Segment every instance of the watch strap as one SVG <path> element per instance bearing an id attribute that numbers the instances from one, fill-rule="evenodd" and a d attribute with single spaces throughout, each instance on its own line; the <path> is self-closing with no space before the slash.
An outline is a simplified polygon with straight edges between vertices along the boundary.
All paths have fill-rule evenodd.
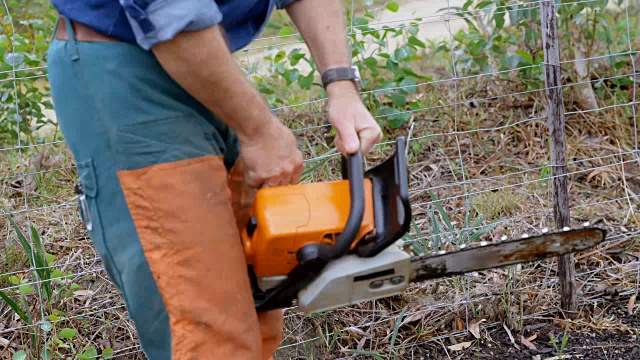
<path id="1" fill-rule="evenodd" d="M 358 71 L 356 67 L 338 67 L 327 69 L 322 75 L 322 84 L 325 89 L 330 84 L 337 81 L 345 80 L 349 80 L 354 82 L 359 88 L 359 80 L 360 80 Z"/>

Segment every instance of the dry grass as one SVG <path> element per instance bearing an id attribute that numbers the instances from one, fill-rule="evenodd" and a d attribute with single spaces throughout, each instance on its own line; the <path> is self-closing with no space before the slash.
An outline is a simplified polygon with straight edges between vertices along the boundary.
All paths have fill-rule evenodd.
<path id="1" fill-rule="evenodd" d="M 427 217 L 434 205 L 425 190 L 432 189 L 461 230 L 466 212 L 465 195 L 469 194 L 471 208 L 487 218 L 483 226 L 496 221 L 500 222 L 489 239 L 537 232 L 543 227 L 553 227 L 553 217 L 545 110 L 540 95 L 484 102 L 479 108 L 465 105 L 414 113 L 412 138 L 417 138 L 409 153 L 411 198 L 417 223 L 423 233 L 428 234 L 432 224 Z M 432 354 L 442 353 L 443 346 L 476 339 L 467 330 L 470 323 L 483 321 L 483 329 L 504 323 L 516 335 L 529 323 L 545 321 L 554 324 L 564 317 L 560 315 L 555 261 L 542 262 L 416 285 L 403 296 L 366 303 L 307 318 L 290 311 L 287 316 L 285 347 L 279 354 L 280 359 L 306 358 L 323 359 L 347 358 L 351 350 L 373 351 L 386 357 L 390 352 L 391 337 L 402 309 L 406 307 L 395 346 L 406 359 L 434 346 Z M 633 151 L 634 127 L 628 109 L 618 107 L 594 112 L 567 116 L 567 145 L 572 215 L 576 224 L 588 221 L 609 229 L 609 242 L 592 251 L 577 255 L 577 279 L 582 314 L 570 326 L 574 330 L 597 327 L 619 332 L 633 330 L 619 318 L 604 318 L 597 306 L 612 294 L 624 293 L 623 302 L 638 289 L 640 218 L 638 210 L 640 191 L 640 161 Z M 435 89 L 423 89 L 425 98 L 440 97 L 440 104 L 453 103 L 452 99 L 442 96 L 449 90 L 440 86 Z M 495 96 L 490 93 L 477 95 L 478 84 L 469 84 L 459 92 L 467 100 Z M 409 133 L 409 126 L 387 136 Z M 371 157 L 373 164 L 382 157 L 375 152 Z M 311 145 L 322 147 L 324 138 Z M 569 103 L 566 110 L 570 112 L 577 110 Z"/>
<path id="2" fill-rule="evenodd" d="M 490 102 L 479 107 L 457 106 L 457 120 L 450 107 L 414 113 L 409 155 L 411 199 L 417 224 L 426 235 L 431 223 L 426 216 L 434 208 L 426 189 L 432 189 L 459 230 L 464 221 L 466 194 L 470 194 L 470 207 L 486 217 L 483 226 L 495 221 L 501 222 L 491 233 L 492 237 L 534 232 L 544 226 L 553 226 L 545 125 L 544 118 L 510 126 L 523 119 L 545 116 L 539 98 L 531 97 L 527 106 L 505 105 L 505 101 Z M 307 318 L 290 309 L 286 315 L 284 348 L 279 351 L 278 359 L 310 358 L 340 358 L 348 355 L 347 349 L 361 349 L 387 354 L 398 315 L 406 307 L 394 348 L 406 356 L 417 351 L 474 339 L 466 331 L 470 322 L 483 320 L 481 328 L 503 323 L 515 334 L 544 314 L 553 322 L 559 319 L 555 263 L 548 261 L 525 266 L 502 269 L 415 285 L 403 296 L 366 303 Z M 61 320 L 54 323 L 56 328 L 71 327 L 77 329 L 76 346 L 113 347 L 120 355 L 138 350 L 135 333 L 119 295 L 106 276 L 76 212 L 72 188 L 75 171 L 72 160 L 63 144 L 28 149 L 4 151 L 0 176 L 4 206 L 23 227 L 29 221 L 39 229 L 47 251 L 57 257 L 54 265 L 76 275 L 71 279 L 83 288 L 72 296 L 49 306 L 44 312 L 62 311 Z M 638 273 L 638 233 L 640 218 L 637 211 L 640 179 L 640 164 L 628 153 L 632 148 L 632 128 L 619 107 L 595 113 L 569 116 L 567 129 L 572 213 L 575 222 L 591 221 L 611 229 L 612 241 L 591 252 L 577 256 L 579 298 L 585 305 L 583 315 L 572 324 L 572 328 L 606 326 L 611 329 L 628 329 L 620 321 L 598 317 L 591 304 L 613 291 L 620 293 L 635 291 Z M 26 258 L 16 248 L 16 236 L 5 221 L 0 226 L 4 239 L 0 255 L 1 273 L 21 270 L 28 277 Z M 0 307 L 0 337 L 9 340 L 11 350 L 27 342 L 30 329 L 11 316 L 11 310 L 4 303 Z M 307 158 L 320 156 L 331 149 L 332 132 L 322 128 L 300 132 Z M 318 107 L 304 111 L 285 110 L 281 114 L 283 119 L 313 126 L 325 125 L 322 109 Z M 319 181 L 339 178 L 337 157 L 332 157 L 308 181 Z M 377 148 L 367 159 L 370 166 L 388 156 L 391 149 L 389 145 Z M 423 89 L 425 98 L 435 98 L 434 92 L 443 93 L 442 85 L 431 89 Z M 40 303 L 35 295 L 28 295 L 32 311 L 39 313 Z M 387 140 L 409 132 L 409 126 L 386 134 Z M 122 357 L 128 359 L 139 358 L 140 352 Z M 25 213 L 25 187 L 28 208 L 35 209 Z M 28 173 L 26 187 L 21 173 Z M 7 279 L 2 279 L 2 288 L 8 287 Z M 451 99 L 441 98 L 439 102 L 446 104 Z M 458 136 L 451 135 L 457 124 Z"/>
<path id="3" fill-rule="evenodd" d="M 482 225 L 500 220 L 500 224 L 491 234 L 495 237 L 534 232 L 544 226 L 553 226 L 544 109 L 538 94 L 514 101 L 522 106 L 503 100 L 483 103 L 479 108 L 462 105 L 414 113 L 409 155 L 411 199 L 417 224 L 426 235 L 431 222 L 426 217 L 434 205 L 425 190 L 432 189 L 459 229 L 464 219 L 466 194 L 470 194 L 470 206 L 488 219 Z M 469 340 L 467 322 L 484 320 L 483 326 L 504 322 L 515 334 L 531 321 L 540 321 L 535 314 L 552 312 L 552 319 L 557 319 L 557 287 L 554 261 L 504 269 L 414 285 L 404 296 L 365 303 L 306 319 L 292 310 L 287 312 L 284 346 L 277 358 L 336 358 L 348 356 L 344 349 L 365 349 L 387 354 L 398 314 L 406 307 L 395 345 L 397 350 L 408 354 L 418 348 Z M 72 327 L 77 329 L 76 346 L 112 347 L 121 354 L 137 350 L 135 334 L 119 295 L 106 276 L 76 212 L 72 188 L 75 171 L 72 160 L 63 144 L 28 149 L 3 151 L 1 172 L 3 205 L 23 226 L 29 221 L 39 229 L 48 252 L 56 256 L 55 264 L 76 275 L 72 279 L 83 288 L 71 297 L 50 305 L 47 314 L 56 309 L 65 313 L 55 328 Z M 636 289 L 639 217 L 637 212 L 640 178 L 640 165 L 632 156 L 632 126 L 620 107 L 589 114 L 567 116 L 567 128 L 571 202 L 575 222 L 592 221 L 611 229 L 613 241 L 590 253 L 577 255 L 578 285 L 581 301 L 587 304 L 599 300 L 610 291 L 627 292 Z M 28 269 L 26 259 L 16 247 L 15 235 L 5 221 L 0 226 L 4 239 L 0 255 L 1 273 Z M 331 149 L 332 133 L 327 127 L 299 132 L 307 158 L 321 156 Z M 23 326 L 3 303 L 0 308 L 3 320 L 0 337 L 10 340 L 11 347 L 27 342 L 29 327 L 13 331 L 2 330 Z M 321 106 L 302 111 L 289 109 L 280 112 L 283 120 L 313 127 L 327 124 Z M 451 103 L 444 85 L 421 89 L 426 105 Z M 620 322 L 600 318 L 592 311 L 575 322 L 574 327 L 603 326 L 625 328 Z M 308 181 L 319 181 L 339 178 L 337 157 L 332 157 Z M 388 155 L 391 146 L 380 146 L 367 157 L 368 164 L 373 165 Z M 473 98 L 486 97 L 472 92 L 477 84 L 468 84 L 458 95 Z M 386 133 L 387 140 L 409 132 L 408 127 Z M 38 313 L 40 304 L 35 295 L 28 295 L 33 312 Z M 543 118 L 513 125 L 522 119 Z M 25 187 L 28 208 L 35 209 L 25 213 Z M 8 286 L 7 279 L 2 279 L 3 288 Z M 28 174 L 25 186 L 22 171 Z"/>

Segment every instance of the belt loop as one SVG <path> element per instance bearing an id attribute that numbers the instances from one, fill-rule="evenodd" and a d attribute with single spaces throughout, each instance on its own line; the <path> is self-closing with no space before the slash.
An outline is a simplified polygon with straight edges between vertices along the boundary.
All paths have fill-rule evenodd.
<path id="1" fill-rule="evenodd" d="M 60 19 L 60 15 L 56 18 L 56 22 L 53 28 L 52 34 L 51 35 L 50 42 L 53 42 L 58 31 L 59 23 Z"/>
<path id="2" fill-rule="evenodd" d="M 64 18 L 68 40 L 68 45 L 72 47 L 71 48 L 72 60 L 75 61 L 79 59 L 79 53 L 74 31 L 73 27 L 69 18 L 65 16 Z"/>

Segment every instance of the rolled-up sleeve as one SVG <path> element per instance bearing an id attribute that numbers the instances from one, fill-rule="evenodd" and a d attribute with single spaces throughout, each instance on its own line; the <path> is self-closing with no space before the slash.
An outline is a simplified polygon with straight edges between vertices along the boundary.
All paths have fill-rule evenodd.
<path id="1" fill-rule="evenodd" d="M 223 15 L 214 0 L 119 0 L 124 9 L 138 44 L 146 50 L 151 49 L 155 44 L 172 39 L 178 32 L 200 30 L 221 22 Z"/>
<path id="2" fill-rule="evenodd" d="M 279 9 L 283 9 L 288 6 L 292 4 L 298 0 L 275 0 L 276 4 L 276 7 Z"/>

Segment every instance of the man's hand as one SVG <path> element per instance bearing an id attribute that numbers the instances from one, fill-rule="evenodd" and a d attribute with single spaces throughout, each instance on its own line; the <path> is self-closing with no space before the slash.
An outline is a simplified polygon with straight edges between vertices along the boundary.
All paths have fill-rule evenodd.
<path id="1" fill-rule="evenodd" d="M 363 154 L 368 153 L 371 149 L 382 137 L 381 128 L 364 105 L 361 100 L 354 84 L 347 81 L 330 83 L 327 88 L 328 100 L 328 113 L 329 121 L 336 130 L 337 134 L 335 141 L 336 146 L 343 155 L 356 153 L 359 148 Z"/>
<path id="2" fill-rule="evenodd" d="M 297 141 L 293 133 L 278 121 L 274 120 L 260 132 L 253 137 L 246 140 L 241 145 L 241 156 L 245 165 L 245 180 L 249 186 L 256 188 L 280 186 L 292 184 L 296 184 L 301 176 L 304 166 L 303 157 L 296 145 Z"/>
<path id="3" fill-rule="evenodd" d="M 351 56 L 347 43 L 347 34 L 340 0 L 299 0 L 286 7 L 287 11 L 309 48 L 314 61 L 320 74 L 332 67 L 351 66 Z M 369 152 L 374 144 L 382 138 L 381 130 L 362 102 L 354 84 L 347 81 L 338 81 L 327 86 L 329 121 L 338 133 L 335 143 L 342 154 L 353 154 L 360 148 L 363 154 Z"/>
<path id="4" fill-rule="evenodd" d="M 298 183 L 303 165 L 301 152 L 297 149 L 296 140 L 292 132 L 279 122 L 255 88 L 249 83 L 235 63 L 222 34 L 220 25 L 200 30 L 181 33 L 171 40 L 156 45 L 152 50 L 158 60 L 171 77 L 223 121 L 235 130 L 241 144 L 241 156 L 245 165 L 247 180 L 255 188 Z"/>

